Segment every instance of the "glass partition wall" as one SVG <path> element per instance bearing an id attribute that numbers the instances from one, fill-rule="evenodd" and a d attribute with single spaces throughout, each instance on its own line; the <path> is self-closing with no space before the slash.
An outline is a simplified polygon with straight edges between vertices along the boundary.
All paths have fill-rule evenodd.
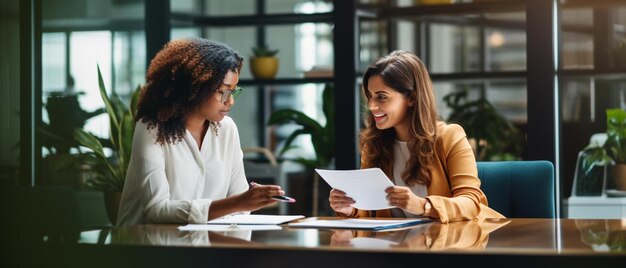
<path id="1" fill-rule="evenodd" d="M 158 45 L 145 36 L 155 34 L 146 32 L 146 13 L 156 11 L 147 9 L 143 0 L 119 1 L 95 1 L 54 0 L 37 2 L 41 11 L 41 79 L 37 103 L 36 113 L 40 115 L 41 121 L 36 123 L 36 143 L 34 185 L 68 185 L 80 190 L 87 189 L 86 181 L 99 173 L 83 153 L 89 150 L 81 146 L 74 136 L 74 129 L 79 128 L 96 136 L 102 144 L 106 155 L 113 156 L 109 141 L 110 124 L 100 92 L 97 73 L 99 67 L 108 96 L 116 95 L 127 106 L 134 90 L 143 84 L 150 50 Z M 324 126 L 326 119 L 322 110 L 322 93 L 325 87 L 332 84 L 334 62 L 332 1 L 273 0 L 237 1 L 189 0 L 184 1 L 168 1 L 170 38 L 200 37 L 228 44 L 244 56 L 246 61 L 239 84 L 245 89 L 231 115 L 238 124 L 243 147 L 266 147 L 276 154 L 284 147 L 285 140 L 297 126 L 293 124 L 267 126 L 270 115 L 275 111 L 288 108 L 300 111 Z M 263 45 L 278 50 L 279 69 L 275 79 L 257 79 L 250 73 L 251 48 Z M 297 148 L 285 154 L 283 158 L 315 158 L 314 149 L 308 137 L 302 135 L 293 144 Z M 292 162 L 283 165 L 284 172 L 300 172 L 305 168 Z M 159 1 L 157 10 L 162 11 L 164 1 Z"/>
<path id="2" fill-rule="evenodd" d="M 334 16 L 334 5 L 341 6 L 331 1 L 278 0 L 232 1 L 202 0 L 170 1 L 171 38 L 201 37 L 229 44 L 247 58 L 240 83 L 245 89 L 231 115 L 238 122 L 243 147 L 266 147 L 276 154 L 282 149 L 286 137 L 298 126 L 294 125 L 268 126 L 267 121 L 274 110 L 293 107 L 323 124 L 327 121 L 321 109 L 322 92 L 326 84 L 353 79 L 358 81 L 369 63 L 395 49 L 414 51 L 427 64 L 435 86 L 438 108 L 443 119 L 456 122 L 452 115 L 463 110 L 449 101 L 455 96 L 462 97 L 465 103 L 488 103 L 490 108 L 480 112 L 502 117 L 514 127 L 516 134 L 499 139 L 510 142 L 505 144 L 474 138 L 475 148 L 497 147 L 499 151 L 487 150 L 477 154 L 479 160 L 542 159 L 553 161 L 557 170 L 559 202 L 567 200 L 576 193 L 609 198 L 605 190 L 616 190 L 610 179 L 604 180 L 604 187 L 589 179 L 576 181 L 578 153 L 589 144 L 592 134 L 606 132 L 606 108 L 626 108 L 626 51 L 626 4 L 619 0 L 554 0 L 554 21 L 544 23 L 541 18 L 551 7 L 540 0 L 509 0 L 453 1 L 449 3 L 427 4 L 423 1 L 403 0 L 387 1 L 365 0 L 355 1 L 355 49 L 341 53 L 355 53 L 354 72 L 348 77 L 333 77 L 335 47 L 346 47 L 347 39 L 337 43 L 335 21 L 349 15 Z M 64 154 L 74 154 L 82 149 L 59 137 L 72 137 L 68 130 L 77 125 L 105 140 L 108 136 L 108 118 L 103 114 L 96 73 L 96 63 L 100 66 L 107 91 L 116 93 L 124 103 L 128 101 L 131 91 L 144 82 L 147 58 L 144 18 L 144 1 L 84 1 L 56 0 L 42 1 L 41 70 L 40 108 L 42 122 L 38 122 L 36 134 L 41 143 L 39 154 L 44 163 L 37 167 L 52 180 L 71 180 L 64 183 L 74 184 L 77 179 L 68 179 L 67 174 L 53 175 L 64 162 Z M 252 47 L 261 45 L 277 49 L 280 66 L 276 77 L 270 80 L 254 78 L 249 69 Z M 308 137 L 301 136 L 295 143 L 299 148 L 282 157 L 312 157 L 313 149 Z M 65 116 L 54 107 L 63 107 L 83 116 L 75 120 L 56 120 Z M 492 126 L 482 119 L 481 124 L 463 125 L 467 129 L 488 129 Z M 549 66 L 553 55 L 558 55 L 557 67 Z M 548 44 L 553 35 L 555 51 Z M 548 26 L 556 25 L 554 36 Z M 38 178 L 36 184 L 47 184 Z M 293 170 L 303 169 L 294 164 Z"/>
<path id="3" fill-rule="evenodd" d="M 295 124 L 270 127 L 266 124 L 272 112 L 287 108 L 301 111 L 316 121 L 325 122 L 321 107 L 321 96 L 325 83 L 332 80 L 333 55 L 332 24 L 318 21 L 330 22 L 329 14 L 332 10 L 332 3 L 325 1 L 302 1 L 298 0 L 280 1 L 206 1 L 190 1 L 188 5 L 181 5 L 177 2 L 170 3 L 173 16 L 172 38 L 201 37 L 227 44 L 239 52 L 245 59 L 240 82 L 245 91 L 237 100 L 230 116 L 237 122 L 240 131 L 242 147 L 266 147 L 276 154 L 280 151 L 286 138 L 296 128 Z M 279 67 L 275 78 L 270 80 L 256 79 L 250 71 L 250 63 L 252 56 L 252 48 L 262 45 L 278 50 Z M 302 136 L 293 143 L 299 148 L 285 155 L 286 158 L 301 157 L 310 157 L 314 154 L 309 137 Z M 297 14 L 316 15 L 322 14 L 327 17 L 308 19 Z"/>
<path id="4" fill-rule="evenodd" d="M 86 188 L 85 182 L 89 168 L 79 154 L 86 149 L 80 147 L 73 136 L 74 128 L 80 128 L 99 137 L 106 148 L 110 130 L 109 119 L 104 110 L 104 103 L 99 92 L 97 67 L 100 68 L 108 96 L 115 93 L 124 103 L 129 104 L 131 94 L 136 88 L 144 83 L 146 55 L 145 33 L 143 29 L 144 1 L 81 1 L 59 0 L 57 1 L 42 1 L 41 88 L 41 121 L 37 126 L 36 134 L 41 142 L 41 151 L 42 165 L 38 168 L 43 176 L 36 179 L 36 185 L 69 185 L 79 189 Z M 105 150 L 109 155 L 111 150 Z"/>
<path id="5" fill-rule="evenodd" d="M 626 1 L 603 1 L 560 1 L 558 9 L 560 19 L 559 32 L 559 47 L 560 59 L 558 73 L 559 78 L 560 146 L 562 193 L 567 204 L 569 217 L 581 218 L 623 218 L 623 198 L 626 194 L 626 189 L 619 189 L 615 184 L 616 177 L 612 176 L 612 165 L 598 167 L 586 172 L 581 164 L 587 155 L 581 152 L 590 144 L 598 143 L 602 144 L 606 138 L 601 138 L 607 131 L 607 109 L 617 109 L 626 110 Z"/>
<path id="6" fill-rule="evenodd" d="M 438 110 L 442 119 L 460 124 L 465 128 L 474 147 L 478 159 L 482 161 L 505 160 L 516 160 L 524 158 L 525 131 L 527 122 L 526 61 L 526 37 L 525 14 L 522 7 L 517 13 L 508 9 L 489 11 L 477 11 L 471 3 L 431 5 L 416 3 L 420 1 L 365 1 L 362 6 L 363 10 L 377 9 L 377 15 L 363 15 L 359 22 L 359 56 L 358 73 L 362 74 L 370 63 L 381 56 L 398 49 L 411 51 L 417 54 L 427 66 L 433 80 Z M 487 140 L 484 134 L 491 128 L 508 129 L 506 125 L 489 124 L 490 115 L 503 118 L 515 133 L 500 133 L 497 139 Z M 485 120 L 466 121 L 461 118 L 467 118 L 472 114 Z M 452 100 L 459 97 L 461 102 L 454 104 Z"/>

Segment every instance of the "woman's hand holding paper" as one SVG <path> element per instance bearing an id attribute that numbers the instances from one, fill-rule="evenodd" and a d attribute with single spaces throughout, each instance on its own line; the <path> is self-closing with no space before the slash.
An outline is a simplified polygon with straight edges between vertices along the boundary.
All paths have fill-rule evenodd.
<path id="1" fill-rule="evenodd" d="M 331 208 L 336 212 L 347 215 L 351 215 L 354 209 L 351 205 L 355 203 L 353 199 L 347 196 L 345 192 L 336 189 L 332 189 L 330 193 L 329 199 Z"/>

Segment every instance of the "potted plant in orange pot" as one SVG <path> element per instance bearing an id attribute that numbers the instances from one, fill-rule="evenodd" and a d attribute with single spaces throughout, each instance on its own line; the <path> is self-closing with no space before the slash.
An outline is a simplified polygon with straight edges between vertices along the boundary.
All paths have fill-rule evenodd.
<path id="1" fill-rule="evenodd" d="M 626 191 L 626 110 L 620 109 L 606 109 L 607 117 L 607 141 L 603 144 L 594 143 L 589 145 L 583 152 L 587 155 L 583 158 L 583 168 L 587 174 L 591 173 L 595 166 L 608 166 L 612 165 L 610 171 L 615 182 L 616 189 L 622 191 Z"/>
<path id="2" fill-rule="evenodd" d="M 260 79 L 273 79 L 278 71 L 279 64 L 279 60 L 275 55 L 278 53 L 279 49 L 270 49 L 266 46 L 261 46 L 257 47 L 252 48 L 253 55 L 251 59 L 250 65 L 251 71 L 254 77 Z"/>

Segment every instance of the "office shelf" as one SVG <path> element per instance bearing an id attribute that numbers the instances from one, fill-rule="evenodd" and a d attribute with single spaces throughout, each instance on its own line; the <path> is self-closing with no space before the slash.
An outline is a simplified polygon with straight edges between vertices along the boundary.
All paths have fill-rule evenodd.
<path id="1" fill-rule="evenodd" d="M 510 81 L 512 80 L 525 81 L 527 76 L 527 71 L 501 71 L 499 72 L 466 72 L 444 73 L 435 73 L 431 74 L 431 78 L 434 82 L 449 81 L 461 82 L 482 81 L 486 80 L 493 81 Z"/>
<path id="2" fill-rule="evenodd" d="M 578 69 L 576 70 L 559 70 L 557 74 L 562 78 L 596 78 L 606 80 L 626 80 L 626 69 L 616 69 L 603 71 L 591 69 Z"/>
<path id="3" fill-rule="evenodd" d="M 408 18 L 419 16 L 429 17 L 438 16 L 451 16 L 474 15 L 478 15 L 490 13 L 524 12 L 526 5 L 526 1 L 520 0 L 514 0 L 510 1 L 479 2 L 465 3 L 448 4 L 430 5 L 423 5 L 407 7 L 382 7 L 377 11 L 379 19 Z"/>
<path id="4" fill-rule="evenodd" d="M 333 83 L 333 77 L 329 77 L 327 78 L 287 78 L 265 79 L 243 79 L 239 81 L 239 85 L 253 85 L 257 86 L 276 85 L 293 85 L 313 83 Z"/>
<path id="5" fill-rule="evenodd" d="M 604 7 L 613 8 L 617 6 L 626 6 L 626 1 L 622 0 L 595 0 L 591 1 L 587 0 L 560 0 L 560 4 L 562 8 L 574 8 L 597 7 Z"/>
<path id="6" fill-rule="evenodd" d="M 248 15 L 220 15 L 194 14 L 175 12 L 169 14 L 172 28 L 182 28 L 186 27 L 204 29 L 223 29 L 227 27 L 247 27 L 255 29 L 255 37 L 249 46 L 260 46 L 268 44 L 268 32 L 271 26 L 294 26 L 306 23 L 334 24 L 336 19 L 335 12 L 299 13 L 267 13 L 267 0 L 262 0 L 248 1 L 255 7 L 253 13 Z M 243 78 L 239 80 L 239 85 L 250 88 L 256 88 L 259 92 L 256 108 L 251 107 L 247 109 L 255 109 L 258 123 L 256 127 L 258 131 L 258 146 L 265 147 L 273 147 L 279 138 L 273 128 L 267 128 L 266 124 L 273 109 L 277 108 L 275 99 L 287 98 L 281 95 L 290 95 L 292 92 L 280 91 L 270 91 L 271 86 L 280 86 L 284 90 L 299 89 L 298 85 L 311 84 L 321 85 L 334 82 L 334 77 L 296 77 L 299 75 L 291 73 L 291 77 L 285 77 L 270 79 Z M 333 46 L 336 39 L 332 39 Z"/>
<path id="7" fill-rule="evenodd" d="M 173 22 L 178 26 L 199 26 L 222 27 L 245 26 L 258 26 L 277 25 L 309 23 L 332 23 L 333 20 L 332 13 L 327 12 L 325 13 L 301 14 L 279 14 L 257 15 L 227 16 L 210 16 L 212 17 L 192 15 L 181 13 L 174 13 L 171 15 Z"/>

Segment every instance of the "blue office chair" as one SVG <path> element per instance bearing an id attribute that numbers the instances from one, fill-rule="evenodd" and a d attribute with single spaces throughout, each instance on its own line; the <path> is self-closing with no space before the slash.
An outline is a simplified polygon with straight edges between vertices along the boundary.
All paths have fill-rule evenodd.
<path id="1" fill-rule="evenodd" d="M 487 197 L 489 206 L 507 217 L 518 218 L 555 218 L 554 177 L 554 168 L 551 162 L 547 161 L 504 161 L 502 162 L 478 162 L 478 176 L 481 181 L 481 188 Z"/>

